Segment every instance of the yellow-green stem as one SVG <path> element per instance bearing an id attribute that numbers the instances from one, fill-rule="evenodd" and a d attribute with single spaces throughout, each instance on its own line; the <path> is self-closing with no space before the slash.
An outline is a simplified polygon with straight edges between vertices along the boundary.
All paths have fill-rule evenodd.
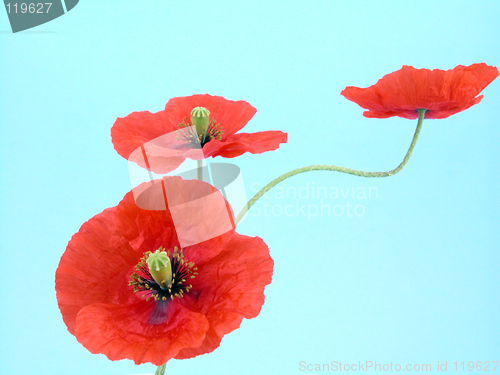
<path id="1" fill-rule="evenodd" d="M 159 365 L 155 373 L 155 375 L 164 375 L 165 371 L 166 364 L 164 364 L 160 366 Z"/>
<path id="2" fill-rule="evenodd" d="M 245 207 L 240 212 L 236 218 L 235 223 L 238 224 L 246 213 L 256 201 L 268 191 L 279 183 L 295 175 L 306 172 L 323 170 L 340 172 L 354 175 L 362 177 L 386 177 L 391 176 L 401 171 L 408 162 L 417 142 L 425 115 L 426 109 L 418 109 L 419 114 L 417 126 L 410 146 L 403 160 L 398 167 L 386 172 L 371 172 L 361 171 L 333 165 L 312 165 L 295 169 L 280 176 L 264 187 L 250 199 Z"/>

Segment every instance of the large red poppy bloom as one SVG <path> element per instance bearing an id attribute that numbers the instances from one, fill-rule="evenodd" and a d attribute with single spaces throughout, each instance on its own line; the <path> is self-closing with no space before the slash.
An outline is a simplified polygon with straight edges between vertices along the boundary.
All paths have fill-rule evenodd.
<path id="1" fill-rule="evenodd" d="M 130 191 L 116 207 L 109 208 L 87 221 L 71 239 L 56 271 L 56 289 L 58 305 L 68 329 L 91 353 L 104 353 L 110 360 L 131 359 L 137 364 L 149 362 L 159 366 L 172 358 L 184 359 L 210 352 L 218 347 L 223 336 L 239 327 L 243 319 L 257 317 L 264 301 L 264 287 L 272 281 L 273 263 L 267 246 L 261 238 L 241 235 L 231 230 L 224 234 L 201 243 L 180 249 L 170 210 L 145 210 L 137 207 Z M 170 290 L 162 290 L 154 280 L 144 262 L 146 256 L 161 247 L 168 251 L 176 280 Z M 196 180 L 186 181 L 178 177 L 166 177 L 164 181 L 177 186 L 182 194 L 190 195 L 194 191 L 207 190 L 209 194 L 213 189 L 210 185 Z M 154 195 L 150 200 L 163 199 Z"/>
<path id="2" fill-rule="evenodd" d="M 232 158 L 247 152 L 257 154 L 277 149 L 281 143 L 287 143 L 287 134 L 280 131 L 266 131 L 254 133 L 236 133 L 244 127 L 256 113 L 256 109 L 245 101 L 236 101 L 228 100 L 222 97 L 205 94 L 173 98 L 169 100 L 163 111 L 152 113 L 148 111 L 134 112 L 123 118 L 118 118 L 111 129 L 112 142 L 116 151 L 125 158 L 160 173 L 165 173 L 176 168 L 187 158 L 199 160 L 204 157 L 211 157 L 220 156 L 228 158 Z M 174 133 L 185 127 L 193 125 L 191 121 L 191 111 L 198 107 L 206 108 L 210 113 L 210 125 L 202 141 L 193 146 L 188 139 L 181 146 L 178 136 Z M 150 156 L 156 158 L 154 167 L 142 160 L 143 152 L 138 152 L 133 156 L 134 151 L 138 150 L 146 144 L 167 134 L 175 134 L 167 143 L 164 138 L 151 147 L 151 151 L 142 149 Z M 175 145 L 170 144 L 172 140 L 177 140 Z"/>
<path id="3" fill-rule="evenodd" d="M 434 119 L 445 118 L 468 108 L 480 102 L 484 95 L 476 96 L 499 75 L 498 68 L 482 63 L 466 66 L 459 65 L 451 70 L 442 70 L 416 69 L 410 66 L 404 66 L 399 70 L 384 76 L 374 85 L 367 88 L 361 88 L 350 86 L 342 91 L 341 95 L 368 110 L 363 113 L 364 117 L 377 118 L 385 118 L 396 116 L 415 120 L 418 116 L 418 109 L 426 109 L 425 118 Z"/>

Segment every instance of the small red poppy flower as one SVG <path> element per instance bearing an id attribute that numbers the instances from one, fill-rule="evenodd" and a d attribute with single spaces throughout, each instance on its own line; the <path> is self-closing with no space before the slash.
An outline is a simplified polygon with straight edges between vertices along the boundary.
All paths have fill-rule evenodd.
<path id="1" fill-rule="evenodd" d="M 287 134 L 280 131 L 266 131 L 254 133 L 238 133 L 256 113 L 256 109 L 245 101 L 236 101 L 228 100 L 222 97 L 205 94 L 173 98 L 169 100 L 163 111 L 152 113 L 148 111 L 134 112 L 123 118 L 118 118 L 111 129 L 112 142 L 116 151 L 126 159 L 159 173 L 165 173 L 176 168 L 187 158 L 198 160 L 202 158 L 220 156 L 228 158 L 236 157 L 246 152 L 257 154 L 277 149 L 281 143 L 287 143 Z M 175 134 L 170 139 L 157 141 L 151 156 L 156 158 L 154 169 L 148 166 L 142 160 L 142 153 L 137 151 L 137 156 L 131 155 L 149 142 L 153 142 L 166 134 Z M 191 130 L 196 128 L 196 134 Z M 149 154 L 148 150 L 142 150 Z"/>
<path id="2" fill-rule="evenodd" d="M 367 88 L 361 88 L 350 86 L 342 91 L 341 95 L 368 110 L 363 113 L 364 117 L 375 118 L 385 118 L 396 116 L 415 120 L 418 116 L 418 109 L 426 109 L 425 118 L 432 119 L 445 118 L 462 111 L 480 102 L 484 95 L 476 96 L 499 75 L 498 68 L 482 63 L 466 66 L 459 65 L 451 70 L 442 70 L 416 69 L 410 66 L 404 66 L 399 70 L 384 76 L 374 85 Z"/>
<path id="3" fill-rule="evenodd" d="M 149 362 L 160 366 L 172 358 L 183 359 L 211 352 L 218 347 L 223 336 L 239 327 L 243 319 L 257 317 L 264 302 L 264 287 L 271 282 L 274 264 L 266 244 L 260 238 L 241 235 L 232 230 L 196 245 L 180 248 L 170 210 L 145 210 L 137 207 L 130 191 L 116 207 L 109 208 L 87 221 L 71 239 L 56 271 L 56 291 L 58 304 L 68 330 L 91 352 L 105 354 L 110 360 L 131 359 L 137 364 Z M 178 184 L 187 195 L 199 190 L 213 192 L 212 186 L 197 180 L 183 180 L 179 177 L 164 177 L 164 182 Z M 151 200 L 163 199 L 161 194 L 147 198 Z"/>

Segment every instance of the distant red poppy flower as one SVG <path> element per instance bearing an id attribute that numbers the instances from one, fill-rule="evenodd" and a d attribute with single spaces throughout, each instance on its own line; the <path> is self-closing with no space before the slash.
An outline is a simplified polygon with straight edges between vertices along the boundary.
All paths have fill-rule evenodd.
<path id="1" fill-rule="evenodd" d="M 218 347 L 223 336 L 239 327 L 243 319 L 257 317 L 264 302 L 264 287 L 272 281 L 273 265 L 267 245 L 260 238 L 241 235 L 232 230 L 215 238 L 180 250 L 170 210 L 145 210 L 137 207 L 130 191 L 116 207 L 109 208 L 87 221 L 71 239 L 56 271 L 56 289 L 58 305 L 68 329 L 91 353 L 104 353 L 110 360 L 131 359 L 137 364 L 149 362 L 159 366 L 172 358 L 183 359 L 211 352 Z M 171 264 L 171 277 L 167 283 L 159 282 L 147 265 L 150 254 L 159 251 Z M 197 190 L 214 191 L 210 185 L 196 180 L 185 181 L 177 177 L 166 177 L 163 181 L 173 181 L 188 195 Z M 153 200 L 161 197 L 148 197 Z"/>
<path id="2" fill-rule="evenodd" d="M 368 110 L 363 113 L 364 117 L 375 118 L 385 118 L 397 116 L 409 119 L 418 119 L 418 109 L 426 109 L 425 118 L 434 119 L 445 118 L 462 111 L 480 102 L 484 95 L 476 96 L 499 75 L 498 68 L 482 63 L 466 66 L 459 65 L 451 70 L 442 70 L 416 69 L 410 66 L 404 66 L 399 70 L 384 76 L 374 85 L 367 88 L 361 88 L 350 86 L 342 91 L 341 95 Z"/>
<path id="3" fill-rule="evenodd" d="M 257 154 L 277 149 L 281 143 L 287 143 L 287 134 L 280 131 L 266 131 L 254 133 L 236 133 L 244 127 L 256 112 L 255 108 L 245 101 L 236 101 L 228 100 L 222 97 L 205 94 L 173 98 L 169 100 L 163 111 L 152 113 L 148 111 L 134 112 L 123 118 L 118 118 L 111 129 L 112 142 L 116 151 L 126 159 L 133 161 L 158 173 L 165 173 L 176 168 L 187 158 L 198 160 L 202 158 L 220 156 L 228 158 L 232 158 L 247 152 Z M 155 167 L 151 169 L 147 162 L 142 162 L 142 153 L 138 152 L 136 157 L 131 154 L 142 146 L 169 133 L 177 132 L 181 129 L 190 127 L 197 118 L 192 115 L 193 110 L 199 109 L 206 110 L 206 126 L 196 125 L 198 138 L 190 139 L 191 135 L 186 132 L 186 136 L 181 147 L 178 141 L 174 146 L 165 144 L 165 140 L 161 140 L 163 150 L 154 149 L 152 157 L 156 157 Z M 168 143 L 173 140 L 180 139 L 174 136 Z M 204 113 L 198 110 L 197 116 Z"/>

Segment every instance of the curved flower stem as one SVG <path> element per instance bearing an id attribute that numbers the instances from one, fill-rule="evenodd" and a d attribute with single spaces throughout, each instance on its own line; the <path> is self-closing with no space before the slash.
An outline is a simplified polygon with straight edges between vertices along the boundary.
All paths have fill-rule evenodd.
<path id="1" fill-rule="evenodd" d="M 157 371 L 156 369 L 155 375 L 164 375 L 165 371 L 166 363 L 160 366 L 158 366 Z"/>
<path id="2" fill-rule="evenodd" d="M 426 109 L 418 109 L 419 114 L 417 126 L 410 146 L 403 160 L 398 167 L 386 172 L 368 172 L 356 170 L 348 168 L 331 165 L 312 165 L 295 169 L 280 176 L 264 187 L 248 201 L 247 205 L 242 209 L 236 218 L 235 222 L 236 226 L 241 220 L 245 214 L 258 199 L 277 184 L 295 175 L 306 172 L 322 170 L 335 171 L 354 175 L 362 177 L 387 177 L 395 174 L 402 170 L 409 160 L 418 139 L 425 115 Z"/>

